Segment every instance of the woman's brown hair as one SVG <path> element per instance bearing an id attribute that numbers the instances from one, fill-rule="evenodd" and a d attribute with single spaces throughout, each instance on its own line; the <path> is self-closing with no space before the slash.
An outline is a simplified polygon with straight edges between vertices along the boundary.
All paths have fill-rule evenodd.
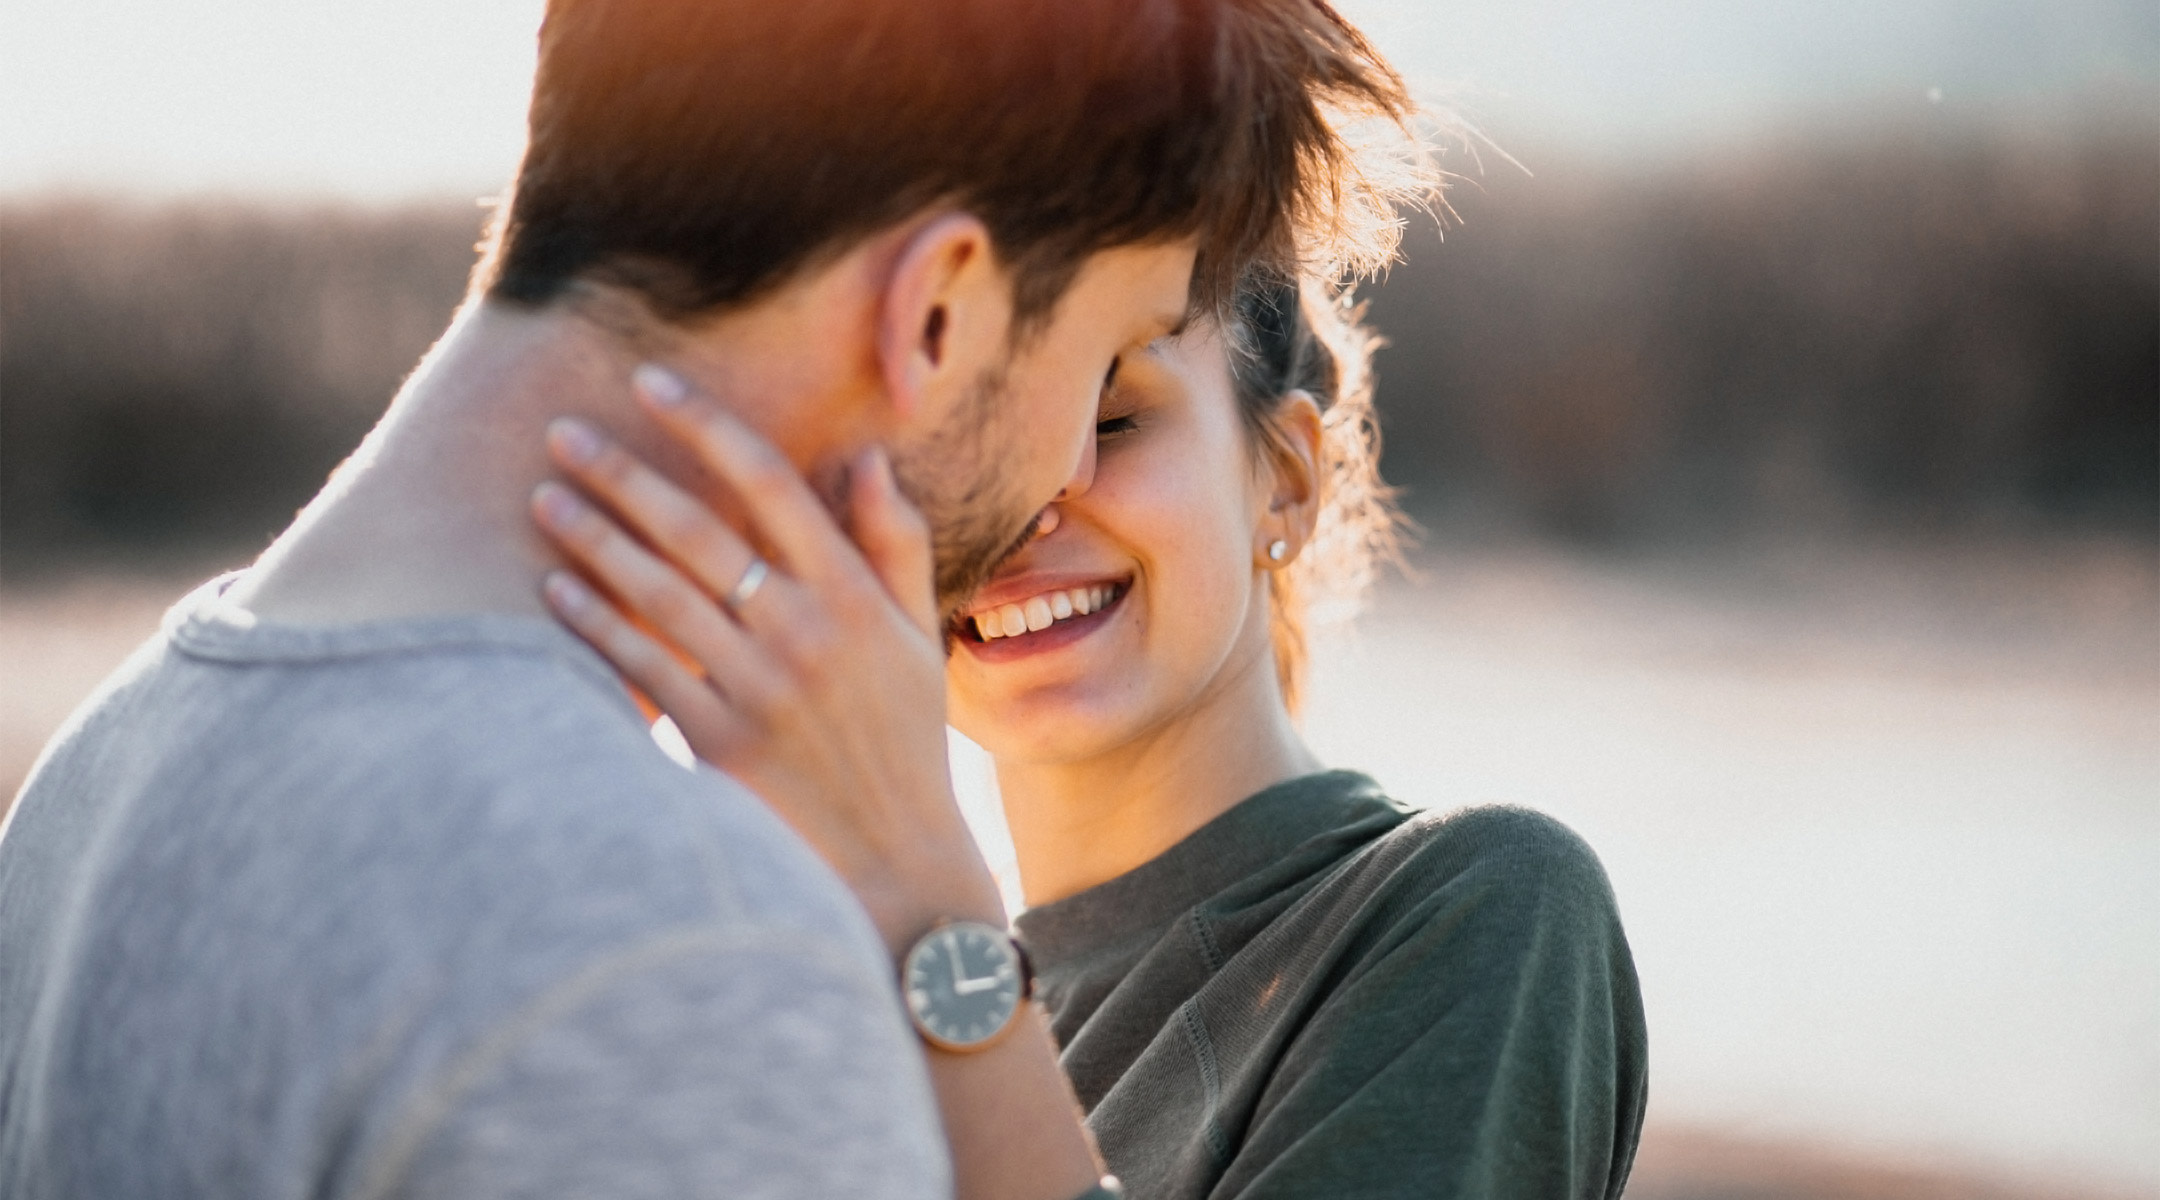
<path id="1" fill-rule="evenodd" d="M 1291 391 L 1302 390 L 1314 397 L 1322 412 L 1322 441 L 1317 469 L 1319 512 L 1313 535 L 1293 563 L 1270 573 L 1270 632 L 1279 685 L 1291 713 L 1299 712 L 1306 676 L 1308 631 L 1316 616 L 1331 623 L 1355 615 L 1382 564 L 1399 559 L 1406 522 L 1379 472 L 1380 432 L 1373 404 L 1372 353 L 1380 344 L 1347 292 L 1309 275 L 1300 283 L 1250 283 L 1238 292 L 1228 344 L 1234 393 L 1243 423 L 1264 466 L 1274 468 L 1292 453 L 1279 420 Z"/>

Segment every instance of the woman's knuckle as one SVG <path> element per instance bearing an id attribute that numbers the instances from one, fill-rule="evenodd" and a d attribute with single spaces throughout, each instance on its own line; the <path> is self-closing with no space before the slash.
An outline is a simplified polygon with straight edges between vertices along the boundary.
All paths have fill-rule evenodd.
<path id="1" fill-rule="evenodd" d="M 701 529 L 693 514 L 678 510 L 665 510 L 652 515 L 646 523 L 647 533 L 657 544 L 672 551 L 688 554 L 696 552 L 700 541 Z"/>
<path id="2" fill-rule="evenodd" d="M 725 562 L 734 539 L 715 521 L 700 514 L 681 522 L 675 534 L 681 551 L 687 561 L 708 566 Z"/>
<path id="3" fill-rule="evenodd" d="M 695 613 L 695 606 L 685 589 L 671 581 L 658 581 L 646 588 L 640 596 L 640 608 L 646 617 L 663 628 L 679 628 Z"/>
<path id="4" fill-rule="evenodd" d="M 628 485 L 636 469 L 635 462 L 628 453 L 618 446 L 608 444 L 583 466 L 583 474 L 606 492 L 619 493 Z"/>
<path id="5" fill-rule="evenodd" d="M 768 501 L 780 499 L 789 493 L 796 479 L 794 468 L 781 456 L 769 449 L 761 448 L 751 454 L 745 472 L 745 485 L 757 496 Z"/>
<path id="6" fill-rule="evenodd" d="M 649 644 L 624 622 L 610 622 L 605 631 L 605 638 L 609 656 L 634 677 L 649 670 L 653 664 L 653 651 Z"/>
<path id="7" fill-rule="evenodd" d="M 830 621 L 822 617 L 815 617 L 791 623 L 785 646 L 790 660 L 797 670 L 813 678 L 817 677 L 836 656 L 839 640 Z"/>

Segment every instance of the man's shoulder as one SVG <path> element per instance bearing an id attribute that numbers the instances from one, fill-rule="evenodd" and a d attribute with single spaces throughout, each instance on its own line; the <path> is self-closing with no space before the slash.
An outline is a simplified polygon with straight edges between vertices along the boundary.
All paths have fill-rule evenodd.
<path id="1" fill-rule="evenodd" d="M 167 744 L 169 774 L 195 776 L 206 793 L 189 803 L 230 806 L 250 819 L 282 820 L 404 843 L 401 855 L 351 854 L 359 866 L 434 861 L 438 868 L 505 869 L 519 879 L 562 883 L 555 870 L 587 871 L 596 864 L 652 856 L 697 867 L 754 913 L 761 893 L 783 882 L 762 867 L 777 860 L 820 890 L 836 882 L 754 796 L 718 772 L 677 763 L 662 753 L 619 679 L 592 652 L 550 621 L 491 615 L 325 628 L 252 626 L 204 602 L 168 627 L 167 685 L 118 726 Z M 359 846 L 324 846 L 341 857 Z"/>
<path id="2" fill-rule="evenodd" d="M 236 628 L 168 626 L 168 643 L 83 717 L 55 766 L 23 796 L 28 809 L 79 813 L 81 864 L 85 927 L 136 941 L 148 936 L 327 977 L 342 971 L 421 972 L 501 997 L 661 930 L 693 925 L 775 930 L 861 963 L 868 979 L 883 968 L 874 933 L 839 881 L 755 796 L 719 772 L 669 760 L 611 674 L 581 646 L 548 625 L 500 620 L 271 636 Z"/>
<path id="3" fill-rule="evenodd" d="M 328 693 L 275 716 L 267 703 L 255 729 L 272 753 L 259 772 L 289 777 L 268 787 L 323 839 L 310 847 L 320 859 L 343 869 L 379 873 L 430 894 L 451 913 L 551 914 L 567 922 L 714 920 L 785 927 L 844 943 L 866 941 L 866 927 L 836 877 L 758 798 L 722 772 L 668 758 L 615 680 L 564 656 L 490 646 L 461 653 L 403 656 L 370 667 L 376 678 L 353 687 L 319 677 L 296 681 L 296 691 Z"/>
<path id="4" fill-rule="evenodd" d="M 0 843 L 0 881 L 58 844 L 46 832 L 76 824 L 82 853 L 11 916 L 41 984 L 19 998 L 28 1043 L 48 1065 L 36 1085 L 39 1105 L 118 1105 L 129 1117 L 78 1131 L 109 1159 L 201 1174 L 260 1162 L 250 1138 L 297 1136 L 270 1157 L 310 1163 L 308 1147 L 351 1139 L 356 1165 L 470 1182 L 502 1165 L 489 1146 L 612 1181 L 699 1153 L 737 1172 L 809 1170 L 774 1130 L 797 1116 L 827 1142 L 863 1141 L 824 1166 L 856 1171 L 872 1147 L 935 1178 L 934 1120 L 874 933 L 837 879 L 757 798 L 721 774 L 667 759 L 610 678 L 551 648 L 484 643 L 268 662 L 190 653 L 155 650 L 84 717 L 56 769 L 24 799 L 45 819 L 23 827 L 37 845 Z M 188 1112 L 262 1115 L 263 1120 L 197 1127 Z M 789 1024 L 806 1005 L 828 1018 L 809 1036 Z"/>

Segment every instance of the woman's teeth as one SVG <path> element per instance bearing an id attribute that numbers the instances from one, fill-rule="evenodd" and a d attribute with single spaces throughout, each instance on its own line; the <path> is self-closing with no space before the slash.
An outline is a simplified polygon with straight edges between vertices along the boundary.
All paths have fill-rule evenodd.
<path id="1" fill-rule="evenodd" d="M 985 641 L 1041 630 L 1056 622 L 1077 615 L 1086 615 L 1105 607 L 1115 593 L 1114 585 L 1098 585 L 1042 594 L 1019 603 L 1004 605 L 972 617 L 979 635 Z"/>

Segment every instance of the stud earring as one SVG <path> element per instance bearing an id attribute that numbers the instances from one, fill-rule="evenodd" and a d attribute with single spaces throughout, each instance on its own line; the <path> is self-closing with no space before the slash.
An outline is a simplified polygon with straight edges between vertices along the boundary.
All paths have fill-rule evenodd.
<path id="1" fill-rule="evenodd" d="M 1267 550 L 1267 556 L 1271 561 L 1279 563 L 1283 561 L 1287 552 L 1287 543 L 1281 539 L 1276 539 L 1269 543 Z"/>

